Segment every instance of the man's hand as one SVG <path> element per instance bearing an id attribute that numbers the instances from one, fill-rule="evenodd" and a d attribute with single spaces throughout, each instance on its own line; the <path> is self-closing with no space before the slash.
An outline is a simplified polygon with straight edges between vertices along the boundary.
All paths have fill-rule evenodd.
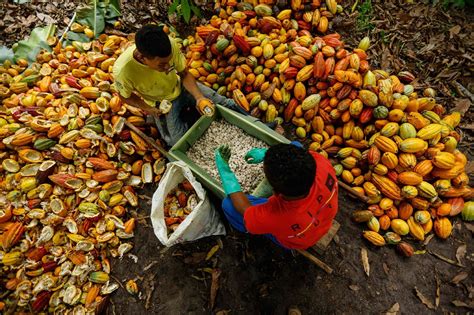
<path id="1" fill-rule="evenodd" d="M 247 152 L 244 158 L 247 163 L 250 164 L 257 164 L 263 162 L 265 155 L 268 149 L 264 148 L 253 148 Z"/>
<path id="2" fill-rule="evenodd" d="M 196 104 L 198 111 L 201 115 L 211 116 L 214 114 L 215 110 L 215 106 L 213 102 L 209 99 L 205 97 L 203 95 L 197 98 L 196 99 Z"/>
<path id="3" fill-rule="evenodd" d="M 158 108 L 154 107 L 151 106 L 144 102 L 144 100 L 136 94 L 134 93 L 133 92 L 129 98 L 124 98 L 123 96 L 119 95 L 119 96 L 122 101 L 123 102 L 132 106 L 138 108 L 147 113 L 156 117 L 158 117 L 162 114 L 160 110 Z"/>
<path id="4" fill-rule="evenodd" d="M 268 149 L 266 148 L 253 148 L 247 152 L 244 158 L 247 163 L 250 164 L 257 164 L 263 162 L 266 153 Z M 292 141 L 290 144 L 300 148 L 303 148 L 302 144 L 298 141 Z"/>
<path id="5" fill-rule="evenodd" d="M 237 192 L 241 191 L 240 185 L 235 175 L 230 168 L 228 164 L 229 160 L 231 156 L 231 151 L 228 145 L 220 145 L 215 151 L 215 162 L 221 179 L 222 185 L 226 195 L 230 195 Z"/>
<path id="6" fill-rule="evenodd" d="M 229 146 L 225 144 L 218 147 L 216 151 L 216 154 L 219 154 L 223 161 L 228 164 L 231 156 L 231 150 Z"/>

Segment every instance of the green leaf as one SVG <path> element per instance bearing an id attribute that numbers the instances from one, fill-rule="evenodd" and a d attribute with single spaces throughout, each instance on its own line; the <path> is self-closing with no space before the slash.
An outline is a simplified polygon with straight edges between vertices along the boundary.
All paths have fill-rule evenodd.
<path id="1" fill-rule="evenodd" d="M 182 4 L 182 9 L 183 17 L 186 23 L 189 23 L 191 15 L 191 9 L 188 0 L 182 0 L 181 6 Z"/>
<path id="2" fill-rule="evenodd" d="M 118 0 L 107 0 L 106 3 L 107 4 L 106 15 L 107 19 L 112 19 L 118 17 L 122 15 L 121 12 L 120 1 Z"/>
<path id="3" fill-rule="evenodd" d="M 70 42 L 75 41 L 84 42 L 88 42 L 91 40 L 83 33 L 77 33 L 70 31 L 67 34 L 67 40 Z"/>
<path id="4" fill-rule="evenodd" d="M 13 61 L 14 59 L 14 54 L 12 49 L 5 46 L 0 46 L 0 63 L 2 63 L 7 60 Z"/>
<path id="5" fill-rule="evenodd" d="M 174 0 L 172 4 L 169 8 L 168 10 L 168 14 L 172 14 L 175 13 L 179 4 L 179 0 Z"/>
<path id="6" fill-rule="evenodd" d="M 43 48 L 51 52 L 51 47 L 47 44 L 47 39 L 55 34 L 57 26 L 52 24 L 45 27 L 38 27 L 33 29 L 28 39 L 24 40 L 18 42 L 18 45 L 13 48 L 15 55 L 15 60 L 21 58 L 25 58 L 31 62 L 36 60 L 37 55 Z"/>
<path id="7" fill-rule="evenodd" d="M 76 22 L 85 25 L 89 26 L 94 32 L 94 36 L 96 37 L 104 31 L 105 27 L 104 7 L 99 7 L 99 3 L 98 0 L 90 0 L 88 5 L 87 5 L 76 10 Z"/>
<path id="8" fill-rule="evenodd" d="M 200 9 L 196 6 L 192 4 L 191 5 L 191 9 L 194 14 L 195 15 L 200 18 L 202 17 Z"/>

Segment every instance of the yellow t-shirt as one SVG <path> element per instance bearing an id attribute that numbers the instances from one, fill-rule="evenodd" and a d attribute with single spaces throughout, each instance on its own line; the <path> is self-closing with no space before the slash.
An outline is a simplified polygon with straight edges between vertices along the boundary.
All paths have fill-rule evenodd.
<path id="1" fill-rule="evenodd" d="M 172 49 L 172 57 L 169 64 L 174 67 L 176 71 L 172 70 L 168 74 L 154 70 L 139 62 L 133 57 L 133 53 L 136 47 L 134 44 L 124 51 L 116 61 L 113 67 L 114 83 L 117 90 L 124 98 L 130 97 L 132 92 L 139 94 L 143 98 L 145 102 L 151 106 L 155 106 L 155 102 L 160 102 L 165 99 L 171 101 L 175 99 L 180 95 L 181 90 L 180 78 L 177 73 L 185 70 L 186 59 L 173 38 L 170 38 Z"/>

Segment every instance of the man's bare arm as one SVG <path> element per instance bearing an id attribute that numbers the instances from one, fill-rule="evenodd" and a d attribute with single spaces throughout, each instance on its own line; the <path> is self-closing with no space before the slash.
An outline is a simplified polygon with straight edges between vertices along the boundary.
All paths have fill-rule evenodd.
<path id="1" fill-rule="evenodd" d="M 236 210 L 243 216 L 247 208 L 248 208 L 252 205 L 251 204 L 248 198 L 245 193 L 240 192 L 236 192 L 229 195 L 230 198 Z"/>
<path id="2" fill-rule="evenodd" d="M 139 108 L 152 115 L 159 116 L 160 112 L 158 108 L 149 105 L 139 96 L 134 93 L 132 93 L 132 95 L 128 98 L 126 98 L 121 95 L 119 95 L 122 102 L 126 103 L 135 107 Z"/>

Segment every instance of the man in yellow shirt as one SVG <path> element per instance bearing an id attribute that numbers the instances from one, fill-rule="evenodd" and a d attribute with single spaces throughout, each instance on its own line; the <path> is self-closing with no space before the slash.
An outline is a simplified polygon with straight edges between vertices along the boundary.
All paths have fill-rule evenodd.
<path id="1" fill-rule="evenodd" d="M 126 49 L 116 61 L 113 68 L 115 86 L 121 98 L 125 103 L 141 109 L 154 116 L 159 131 L 164 141 L 171 146 L 177 142 L 199 116 L 195 105 L 204 100 L 208 100 L 230 108 L 242 112 L 234 101 L 218 94 L 213 90 L 204 85 L 197 83 L 195 79 L 186 69 L 186 59 L 174 39 L 169 37 L 163 30 L 162 26 L 149 24 L 144 26 L 136 33 L 135 44 Z M 164 115 L 157 106 L 164 100 L 170 101 L 172 105 L 171 110 Z"/>

